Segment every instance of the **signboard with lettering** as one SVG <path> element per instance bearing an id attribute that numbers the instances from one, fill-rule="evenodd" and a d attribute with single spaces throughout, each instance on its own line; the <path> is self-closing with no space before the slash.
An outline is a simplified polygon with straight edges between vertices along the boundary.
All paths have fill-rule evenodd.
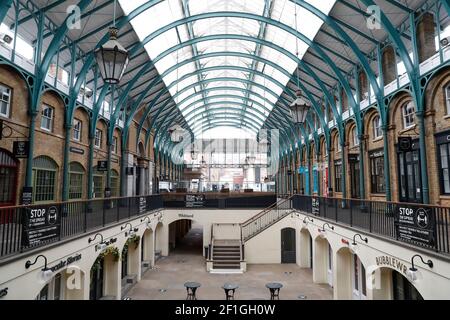
<path id="1" fill-rule="evenodd" d="M 70 147 L 70 152 L 82 155 L 85 153 L 84 149 L 79 148 L 75 147 Z"/>
<path id="2" fill-rule="evenodd" d="M 318 216 L 320 213 L 320 205 L 319 198 L 314 198 L 313 196 L 312 201 L 312 214 Z"/>
<path id="3" fill-rule="evenodd" d="M 98 161 L 97 164 L 97 171 L 100 172 L 106 172 L 107 170 L 107 161 Z"/>
<path id="4" fill-rule="evenodd" d="M 15 157 L 18 158 L 26 158 L 28 157 L 29 149 L 29 142 L 27 141 L 14 141 L 13 144 L 13 152 Z"/>
<path id="5" fill-rule="evenodd" d="M 140 197 L 139 200 L 139 213 L 142 214 L 146 212 L 147 210 L 147 206 L 146 197 Z"/>
<path id="6" fill-rule="evenodd" d="M 205 196 L 202 194 L 187 194 L 185 197 L 185 202 L 186 208 L 202 207 L 204 206 Z"/>
<path id="7" fill-rule="evenodd" d="M 25 215 L 23 224 L 24 234 L 22 238 L 22 247 L 31 247 L 38 246 L 43 243 L 51 242 L 59 239 L 60 235 L 60 213 L 56 206 L 41 206 L 43 207 L 24 208 L 24 215 Z"/>
<path id="8" fill-rule="evenodd" d="M 433 212 L 431 208 L 418 207 L 407 205 L 398 205 L 396 212 L 396 221 L 397 239 L 407 242 L 413 242 L 428 246 L 435 246 L 435 221 Z"/>

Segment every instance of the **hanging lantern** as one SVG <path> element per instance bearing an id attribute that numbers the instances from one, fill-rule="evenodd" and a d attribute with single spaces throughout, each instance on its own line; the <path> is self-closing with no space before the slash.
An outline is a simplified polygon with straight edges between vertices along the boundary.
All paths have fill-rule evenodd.
<path id="1" fill-rule="evenodd" d="M 306 120 L 307 115 L 309 110 L 311 107 L 310 106 L 302 97 L 301 91 L 298 90 L 296 93 L 297 98 L 296 99 L 290 106 L 291 115 L 295 123 L 299 124 L 303 124 Z"/>
<path id="2" fill-rule="evenodd" d="M 195 150 L 195 146 L 193 143 L 191 153 L 191 158 L 192 160 L 196 160 L 198 156 L 198 151 Z"/>
<path id="3" fill-rule="evenodd" d="M 100 72 L 104 82 L 110 84 L 118 84 L 122 77 L 129 62 L 129 56 L 127 51 L 117 40 L 118 30 L 116 27 L 112 27 L 109 29 L 110 35 L 110 39 L 103 45 L 95 51 L 95 55 L 97 63 L 99 67 Z"/>

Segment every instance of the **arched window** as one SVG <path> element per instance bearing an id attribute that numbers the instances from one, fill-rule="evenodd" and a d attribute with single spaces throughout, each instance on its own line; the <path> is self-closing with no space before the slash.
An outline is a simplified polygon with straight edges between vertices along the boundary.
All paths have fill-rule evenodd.
<path id="1" fill-rule="evenodd" d="M 415 122 L 415 109 L 412 101 L 405 103 L 402 107 L 403 127 L 406 129 L 411 127 L 414 126 Z"/>
<path id="2" fill-rule="evenodd" d="M 93 169 L 93 198 L 103 198 L 104 189 L 105 177 L 105 173 L 97 170 L 97 166 L 96 165 Z"/>
<path id="3" fill-rule="evenodd" d="M 356 128 L 355 126 L 352 130 L 352 136 L 353 146 L 359 146 L 359 139 Z"/>
<path id="4" fill-rule="evenodd" d="M 339 135 L 336 135 L 336 148 L 337 152 L 341 152 L 342 150 L 340 142 Z"/>
<path id="5" fill-rule="evenodd" d="M 378 115 L 374 117 L 372 121 L 373 131 L 373 139 L 376 139 L 382 137 L 381 119 Z"/>
<path id="6" fill-rule="evenodd" d="M 446 114 L 449 115 L 450 115 L 450 84 L 449 82 L 445 88 L 446 110 Z"/>
<path id="7" fill-rule="evenodd" d="M 119 197 L 120 193 L 119 184 L 119 175 L 117 171 L 113 169 L 111 172 L 111 183 L 110 181 L 111 187 L 111 196 L 114 197 Z"/>
<path id="8" fill-rule="evenodd" d="M 70 162 L 69 175 L 69 199 L 81 199 L 83 195 L 83 185 L 84 169 L 80 163 L 76 162 L 72 162 L 71 164 Z"/>
<path id="9" fill-rule="evenodd" d="M 33 164 L 33 182 L 34 198 L 34 202 L 47 202 L 56 200 L 56 190 L 57 180 L 58 166 L 54 160 L 46 156 L 41 156 L 34 159 Z"/>
<path id="10" fill-rule="evenodd" d="M 12 156 L 8 151 L 0 149 L 0 206 L 5 206 L 14 205 L 16 201 L 16 194 L 18 163 Z"/>

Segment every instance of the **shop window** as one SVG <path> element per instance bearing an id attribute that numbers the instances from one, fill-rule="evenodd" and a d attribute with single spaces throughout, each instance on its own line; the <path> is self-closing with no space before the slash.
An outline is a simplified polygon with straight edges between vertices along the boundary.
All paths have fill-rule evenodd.
<path id="1" fill-rule="evenodd" d="M 51 158 L 45 156 L 41 156 L 34 159 L 33 164 L 33 186 L 34 202 L 48 202 L 56 200 L 56 188 L 57 176 L 58 168 L 56 164 Z"/>
<path id="2" fill-rule="evenodd" d="M 0 115 L 6 117 L 10 117 L 11 99 L 11 95 L 12 89 L 4 85 L 0 84 Z"/>
<path id="3" fill-rule="evenodd" d="M 438 156 L 439 174 L 440 178 L 441 194 L 450 194 L 450 167 L 449 169 L 450 161 L 450 142 L 447 141 L 448 134 L 446 134 L 437 138 L 438 150 Z"/>
<path id="4" fill-rule="evenodd" d="M 18 166 L 18 162 L 6 151 L 0 149 L 0 206 L 7 206 L 15 204 Z"/>
<path id="5" fill-rule="evenodd" d="M 103 198 L 105 176 L 106 175 L 102 172 L 97 171 L 97 167 L 94 167 L 93 181 L 93 198 Z"/>
<path id="6" fill-rule="evenodd" d="M 103 132 L 99 129 L 97 128 L 95 132 L 95 136 L 94 143 L 95 147 L 100 148 L 101 148 L 102 144 L 102 134 Z"/>
<path id="7" fill-rule="evenodd" d="M 44 105 L 41 112 L 41 129 L 51 132 L 53 131 L 54 109 L 52 107 L 45 105 Z"/>
<path id="8" fill-rule="evenodd" d="M 380 116 L 375 116 L 372 121 L 373 131 L 373 139 L 376 139 L 382 137 L 383 133 L 382 132 L 381 124 L 382 125 Z"/>
<path id="9" fill-rule="evenodd" d="M 342 192 L 342 162 L 340 159 L 339 161 L 335 161 L 334 167 L 335 179 L 335 191 L 338 192 Z"/>
<path id="10" fill-rule="evenodd" d="M 446 86 L 445 91 L 445 98 L 446 100 L 445 99 L 446 105 L 446 114 L 449 115 L 450 115 L 450 83 Z"/>
<path id="11" fill-rule="evenodd" d="M 73 162 L 70 164 L 69 175 L 69 199 L 73 200 L 74 199 L 81 199 L 83 194 L 83 184 L 84 170 L 80 163 Z"/>
<path id="12" fill-rule="evenodd" d="M 81 120 L 75 119 L 74 118 L 73 125 L 73 140 L 77 141 L 81 141 L 82 133 L 82 124 Z"/>
<path id="13" fill-rule="evenodd" d="M 369 153 L 371 172 L 371 193 L 385 193 L 385 187 L 384 164 L 384 155 L 382 151 L 375 152 Z"/>
<path id="14" fill-rule="evenodd" d="M 119 176 L 118 172 L 116 170 L 112 170 L 111 173 L 111 195 L 113 197 L 119 197 L 120 193 Z"/>
<path id="15" fill-rule="evenodd" d="M 403 125 L 404 129 L 410 128 L 410 127 L 414 126 L 415 122 L 415 111 L 414 107 L 413 102 L 408 102 L 403 105 L 402 108 Z"/>

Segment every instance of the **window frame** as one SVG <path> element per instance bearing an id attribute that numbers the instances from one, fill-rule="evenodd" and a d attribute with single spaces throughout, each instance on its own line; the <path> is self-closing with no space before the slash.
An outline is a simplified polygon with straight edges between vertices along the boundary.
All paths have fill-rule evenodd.
<path id="1" fill-rule="evenodd" d="M 352 136 L 352 138 L 353 146 L 355 147 L 359 146 L 360 143 L 359 138 L 358 136 L 356 127 L 353 127 L 351 132 Z"/>
<path id="2" fill-rule="evenodd" d="M 450 82 L 444 86 L 444 93 L 446 108 L 446 115 L 450 115 Z"/>
<path id="3" fill-rule="evenodd" d="M 386 190 L 386 183 L 384 171 L 384 153 L 382 149 L 380 150 L 381 149 L 377 150 L 369 151 L 370 178 L 370 181 L 371 193 L 376 194 L 385 194 Z M 382 163 L 381 169 L 381 173 L 375 174 L 374 173 L 376 161 L 380 161 L 380 158 Z M 378 185 L 379 178 L 381 178 L 383 182 L 383 190 L 379 189 L 379 183 Z"/>
<path id="4" fill-rule="evenodd" d="M 401 110 L 402 114 L 402 118 L 403 128 L 405 129 L 409 129 L 415 126 L 415 109 L 414 105 L 412 101 L 410 101 L 403 104 Z M 411 105 L 412 111 L 413 112 L 407 113 L 406 112 Z M 408 120 L 407 120 L 410 116 L 411 118 L 411 124 L 407 125 Z"/>
<path id="5" fill-rule="evenodd" d="M 342 180 L 343 176 L 342 167 L 343 163 L 341 159 L 334 161 L 334 178 L 335 188 L 335 192 L 342 192 Z M 337 171 L 338 171 L 337 168 L 339 167 L 340 176 L 338 178 Z"/>
<path id="6" fill-rule="evenodd" d="M 112 139 L 112 143 L 111 148 L 112 146 L 112 152 L 116 154 L 118 153 L 118 140 L 116 136 L 113 136 Z"/>
<path id="7" fill-rule="evenodd" d="M 446 136 L 450 136 L 450 132 L 449 132 L 436 136 L 436 150 L 437 162 L 439 174 L 440 195 L 450 195 L 450 186 L 447 192 L 445 188 L 444 170 L 447 170 L 447 178 L 450 184 L 450 141 L 446 142 L 440 142 L 442 141 L 446 141 Z M 442 154 L 441 149 L 443 146 L 446 147 L 446 151 L 447 153 L 446 158 L 447 164 L 447 168 L 442 167 L 443 162 L 442 159 Z"/>
<path id="8" fill-rule="evenodd" d="M 381 118 L 379 115 L 376 115 L 372 120 L 372 125 L 373 129 L 372 132 L 373 136 L 373 140 L 376 140 L 382 137 L 383 137 L 382 127 Z"/>
<path id="9" fill-rule="evenodd" d="M 55 108 L 49 105 L 44 104 L 41 111 L 41 121 L 40 128 L 45 131 L 49 132 L 53 132 L 54 127 L 55 109 Z M 43 120 L 45 119 L 49 120 L 50 128 L 47 128 L 43 126 Z M 47 109 L 51 110 L 51 117 L 45 116 L 44 113 Z"/>
<path id="10" fill-rule="evenodd" d="M 72 138 L 74 141 L 81 142 L 82 138 L 82 124 L 83 124 L 82 120 L 75 118 L 73 120 L 72 137 Z M 78 132 L 78 138 L 75 137 L 75 133 Z M 79 130 L 76 130 L 76 128 L 79 123 Z"/>
<path id="11" fill-rule="evenodd" d="M 94 142 L 94 146 L 99 149 L 101 149 L 103 140 L 103 132 L 100 128 L 96 128 L 95 133 Z M 98 145 L 97 143 L 98 141 Z"/>
<path id="12" fill-rule="evenodd" d="M 57 186 L 58 180 L 58 170 L 56 169 L 40 168 L 33 168 L 33 203 L 47 203 L 56 201 Z M 51 199 L 37 200 L 38 191 L 37 177 L 38 173 L 42 171 L 43 172 L 48 172 L 54 175 L 53 180 L 54 182 L 52 187 L 53 191 Z M 41 185 L 40 188 L 44 188 L 49 189 L 50 187 L 45 185 Z M 50 195 L 50 193 L 41 193 L 43 194 Z"/>
<path id="13" fill-rule="evenodd" d="M 7 117 L 5 118 L 10 118 L 11 114 L 11 109 L 13 97 L 13 89 L 7 85 L 0 83 L 0 87 L 4 87 L 7 90 L 9 90 L 9 93 L 7 93 L 8 96 L 7 109 L 6 113 L 2 113 L 0 108 L 0 116 Z M 6 102 L 1 98 L 3 98 L 3 94 L 1 94 L 0 97 L 0 102 Z"/>

